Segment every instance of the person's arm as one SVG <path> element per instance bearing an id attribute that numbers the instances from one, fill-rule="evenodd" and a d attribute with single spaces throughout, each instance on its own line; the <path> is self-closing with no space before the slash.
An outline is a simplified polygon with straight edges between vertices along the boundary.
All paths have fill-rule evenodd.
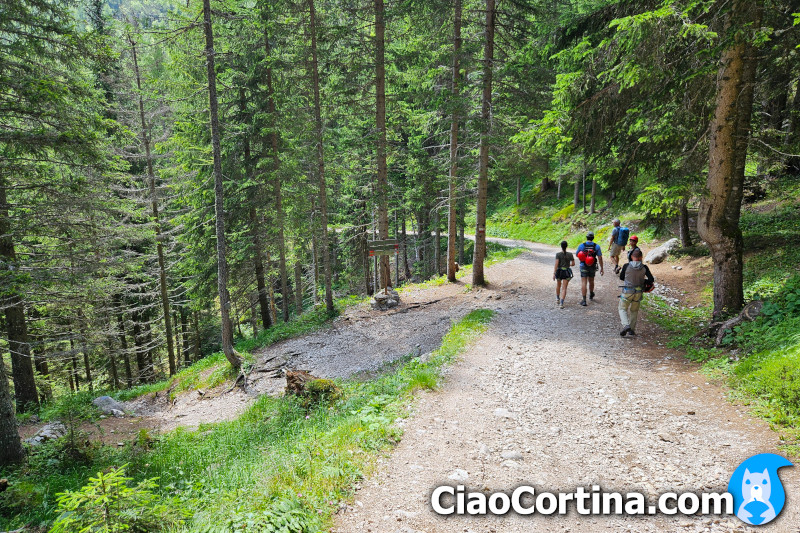
<path id="1" fill-rule="evenodd" d="M 556 257 L 555 262 L 553 276 L 553 280 L 557 279 L 556 278 L 556 273 L 558 269 L 559 265 L 559 261 L 558 257 Z"/>
<path id="2" fill-rule="evenodd" d="M 629 263 L 626 263 L 622 268 L 619 276 L 620 280 L 624 281 L 625 277 L 626 270 L 628 266 Z"/>
<path id="3" fill-rule="evenodd" d="M 569 266 L 575 266 L 575 259 L 574 255 L 571 255 L 571 265 Z"/>
<path id="4" fill-rule="evenodd" d="M 647 265 L 643 265 L 645 266 L 645 274 L 646 278 L 650 283 L 654 283 L 654 277 L 651 272 L 648 266 Z"/>
<path id="5" fill-rule="evenodd" d="M 600 267 L 600 272 L 602 277 L 604 274 L 604 263 L 600 246 L 597 246 L 597 255 Z"/>
<path id="6" fill-rule="evenodd" d="M 618 228 L 614 228 L 611 233 L 610 239 L 609 242 L 609 250 L 613 244 L 614 243 L 617 236 L 619 230 Z"/>

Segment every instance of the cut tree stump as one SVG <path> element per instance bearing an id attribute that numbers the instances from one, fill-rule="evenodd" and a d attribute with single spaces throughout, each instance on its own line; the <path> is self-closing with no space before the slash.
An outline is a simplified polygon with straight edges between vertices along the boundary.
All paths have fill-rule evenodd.
<path id="1" fill-rule="evenodd" d="M 287 385 L 285 390 L 287 394 L 292 394 L 300 396 L 304 394 L 306 389 L 306 384 L 310 381 L 320 379 L 304 370 L 286 370 L 286 377 Z"/>

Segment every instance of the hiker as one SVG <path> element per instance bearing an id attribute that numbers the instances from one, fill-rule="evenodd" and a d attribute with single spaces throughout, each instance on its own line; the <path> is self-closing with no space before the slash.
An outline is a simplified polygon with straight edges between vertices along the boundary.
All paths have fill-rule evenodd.
<path id="1" fill-rule="evenodd" d="M 642 251 L 636 248 L 631 254 L 631 260 L 622 267 L 619 277 L 624 283 L 618 309 L 623 328 L 620 332 L 621 336 L 636 336 L 635 331 L 640 304 L 643 297 L 643 292 L 647 292 L 654 282 L 654 278 L 647 266 L 642 263 Z"/>
<path id="2" fill-rule="evenodd" d="M 630 228 L 620 225 L 620 220 L 616 218 L 612 220 L 613 227 L 609 242 L 610 257 L 614 265 L 614 273 L 618 275 L 620 271 L 619 260 L 620 256 L 628 243 L 628 238 L 630 234 Z"/>
<path id="3" fill-rule="evenodd" d="M 554 268 L 553 278 L 556 282 L 556 293 L 557 303 L 561 309 L 563 309 L 568 285 L 570 280 L 574 276 L 571 267 L 575 265 L 574 257 L 572 253 L 567 251 L 568 242 L 563 240 L 560 244 L 562 251 L 557 253 Z"/>
<path id="4" fill-rule="evenodd" d="M 630 249 L 627 254 L 628 260 L 630 263 L 632 255 L 637 249 L 641 252 L 641 250 L 638 246 L 638 236 L 634 235 L 632 235 L 629 240 L 630 245 Z"/>
<path id="5" fill-rule="evenodd" d="M 600 245 L 594 242 L 594 233 L 590 231 L 586 236 L 587 241 L 578 246 L 576 255 L 580 261 L 580 268 L 582 289 L 582 298 L 581 306 L 586 306 L 587 284 L 589 289 L 589 299 L 593 300 L 595 295 L 594 290 L 594 280 L 599 262 L 599 266 L 601 277 L 604 273 L 604 268 Z"/>

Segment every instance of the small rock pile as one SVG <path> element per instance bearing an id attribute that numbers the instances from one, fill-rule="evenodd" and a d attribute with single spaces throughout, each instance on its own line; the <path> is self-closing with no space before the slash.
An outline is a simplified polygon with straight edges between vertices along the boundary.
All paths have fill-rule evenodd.
<path id="1" fill-rule="evenodd" d="M 399 293 L 393 289 L 389 289 L 386 293 L 382 290 L 374 295 L 371 304 L 372 308 L 383 311 L 399 306 L 400 300 Z"/>
<path id="2" fill-rule="evenodd" d="M 32 437 L 24 441 L 31 446 L 37 446 L 50 440 L 55 440 L 63 436 L 67 433 L 67 427 L 62 423 L 57 421 L 45 425 Z"/>

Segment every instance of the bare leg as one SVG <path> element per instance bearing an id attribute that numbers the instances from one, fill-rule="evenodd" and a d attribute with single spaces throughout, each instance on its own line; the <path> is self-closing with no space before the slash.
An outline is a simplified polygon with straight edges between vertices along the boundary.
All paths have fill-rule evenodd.
<path id="1" fill-rule="evenodd" d="M 592 278 L 582 277 L 581 280 L 581 292 L 584 299 L 586 299 L 587 293 L 587 280 L 591 279 Z"/>
<path id="2" fill-rule="evenodd" d="M 563 280 L 563 282 L 561 285 L 561 297 L 560 295 L 561 300 L 565 300 L 566 295 L 569 282 L 568 278 L 567 280 Z"/>

